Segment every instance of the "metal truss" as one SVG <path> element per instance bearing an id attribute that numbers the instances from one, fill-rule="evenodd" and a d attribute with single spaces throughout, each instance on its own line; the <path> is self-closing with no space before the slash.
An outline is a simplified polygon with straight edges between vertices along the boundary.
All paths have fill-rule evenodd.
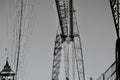
<path id="1" fill-rule="evenodd" d="M 112 13 L 115 26 L 117 37 L 118 39 L 119 37 L 119 20 L 120 14 L 119 9 L 120 5 L 119 0 L 109 0 L 110 2 Z"/>
<path id="2" fill-rule="evenodd" d="M 77 21 L 75 15 L 75 11 L 73 9 L 73 0 L 55 0 L 58 14 L 59 19 L 59 23 L 60 27 L 59 26 L 58 32 L 56 36 L 54 51 L 53 63 L 52 74 L 52 80 L 85 80 L 84 66 L 83 59 L 82 48 L 80 39 L 79 32 L 77 24 Z"/>
<path id="3" fill-rule="evenodd" d="M 110 2 L 112 13 L 115 27 L 117 36 L 116 45 L 116 55 L 115 53 L 116 57 L 116 80 L 120 80 L 120 36 L 119 29 L 120 31 L 119 27 L 120 29 L 119 24 L 120 16 L 120 12 L 119 8 L 120 10 L 120 5 L 119 0 L 109 0 Z"/>
<path id="4" fill-rule="evenodd" d="M 74 22 L 74 36 L 73 41 L 67 42 L 68 41 L 63 41 L 63 38 L 61 37 L 61 33 L 57 33 L 55 43 L 54 52 L 53 61 L 52 76 L 52 80 L 85 80 L 84 66 L 83 59 L 82 48 L 80 40 L 79 32 L 77 26 L 76 22 L 75 24 Z"/>
<path id="5" fill-rule="evenodd" d="M 76 18 L 75 13 L 74 11 L 73 14 L 73 27 L 74 25 L 73 30 L 73 34 L 74 38 L 73 43 L 73 48 L 75 51 L 75 56 L 77 68 L 78 76 L 79 80 L 85 80 L 85 75 L 84 66 L 83 55 L 81 42 L 80 38 L 79 31 Z M 77 79 L 72 79 L 75 80 Z"/>
<path id="6" fill-rule="evenodd" d="M 57 33 L 55 43 L 54 51 L 53 62 L 52 75 L 52 80 L 59 80 L 58 76 L 59 74 L 60 65 L 61 59 L 61 54 L 62 44 L 62 40 L 61 35 L 58 31 Z"/>
<path id="7" fill-rule="evenodd" d="M 73 37 L 73 4 L 72 6 L 73 0 L 55 0 L 58 14 L 59 20 L 60 25 L 62 33 L 62 36 L 65 42 L 66 37 L 70 37 L 71 40 L 74 40 L 72 39 Z"/>

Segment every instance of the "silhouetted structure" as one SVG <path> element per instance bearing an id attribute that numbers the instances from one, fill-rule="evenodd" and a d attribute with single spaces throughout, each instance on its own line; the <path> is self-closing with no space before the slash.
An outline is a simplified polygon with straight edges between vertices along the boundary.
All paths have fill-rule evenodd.
<path id="1" fill-rule="evenodd" d="M 8 60 L 6 60 L 6 63 L 4 67 L 0 73 L 0 80 L 15 80 L 15 73 L 11 68 L 8 62 Z"/>
<path id="2" fill-rule="evenodd" d="M 120 5 L 119 0 L 109 0 L 110 2 L 112 13 L 115 27 L 117 36 L 116 45 L 116 54 L 115 52 L 116 60 L 116 80 L 119 80 L 120 78 L 120 34 L 119 29 L 120 29 L 119 25 L 120 15 L 120 9 L 119 11 Z"/>
<path id="3" fill-rule="evenodd" d="M 120 28 L 119 26 L 120 24 L 119 22 L 120 18 L 120 5 L 119 0 L 109 0 L 110 4 L 113 17 L 113 19 L 116 31 L 117 38 L 116 42 L 115 55 L 116 60 L 115 61 L 102 75 L 97 79 L 99 80 L 120 80 L 120 30 L 119 32 Z"/>

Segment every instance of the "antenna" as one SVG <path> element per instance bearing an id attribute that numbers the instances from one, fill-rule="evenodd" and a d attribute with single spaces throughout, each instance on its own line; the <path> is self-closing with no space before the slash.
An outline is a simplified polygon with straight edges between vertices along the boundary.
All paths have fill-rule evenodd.
<path id="1" fill-rule="evenodd" d="M 6 60 L 8 60 L 8 53 L 7 48 L 5 48 L 5 52 Z"/>

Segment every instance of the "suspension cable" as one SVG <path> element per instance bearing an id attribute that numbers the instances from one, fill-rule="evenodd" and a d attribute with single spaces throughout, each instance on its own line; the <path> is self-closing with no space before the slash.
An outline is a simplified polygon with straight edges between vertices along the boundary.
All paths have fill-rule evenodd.
<path id="1" fill-rule="evenodd" d="M 19 35 L 18 47 L 17 58 L 16 73 L 17 76 L 19 62 L 20 49 L 21 39 L 21 32 L 22 24 L 23 12 L 23 0 L 21 0 L 21 11 L 20 18 L 20 22 Z"/>

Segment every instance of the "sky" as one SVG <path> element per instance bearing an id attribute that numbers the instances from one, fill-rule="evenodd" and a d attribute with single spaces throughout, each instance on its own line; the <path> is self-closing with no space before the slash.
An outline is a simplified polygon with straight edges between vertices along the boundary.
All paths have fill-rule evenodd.
<path id="1" fill-rule="evenodd" d="M 114 58 L 115 52 L 115 44 L 116 36 L 115 29 L 112 17 L 112 15 L 110 7 L 109 0 L 73 0 L 74 2 L 74 7 L 76 11 L 77 22 L 79 27 L 80 36 L 82 45 L 83 52 L 84 64 L 86 80 L 90 80 L 88 79 L 92 76 L 94 80 L 98 78 L 102 73 L 106 71 L 109 66 L 115 61 L 115 56 Z M 31 21 L 35 23 L 32 23 L 32 33 L 29 48 L 30 48 L 28 53 L 26 53 L 26 60 L 25 69 L 24 80 L 51 80 L 52 76 L 52 67 L 53 59 L 54 43 L 57 30 L 58 26 L 57 14 L 55 6 L 55 1 L 53 0 L 30 0 L 34 5 L 34 7 L 32 15 L 33 17 Z M 0 0 L 0 51 L 1 55 L 0 60 L 0 69 L 2 69 L 5 62 L 5 49 L 10 43 L 11 36 L 10 35 L 11 26 L 12 26 L 14 22 L 13 18 L 15 13 L 13 7 L 9 8 L 9 7 L 13 0 Z M 10 53 L 10 50 L 8 50 L 8 53 Z"/>

